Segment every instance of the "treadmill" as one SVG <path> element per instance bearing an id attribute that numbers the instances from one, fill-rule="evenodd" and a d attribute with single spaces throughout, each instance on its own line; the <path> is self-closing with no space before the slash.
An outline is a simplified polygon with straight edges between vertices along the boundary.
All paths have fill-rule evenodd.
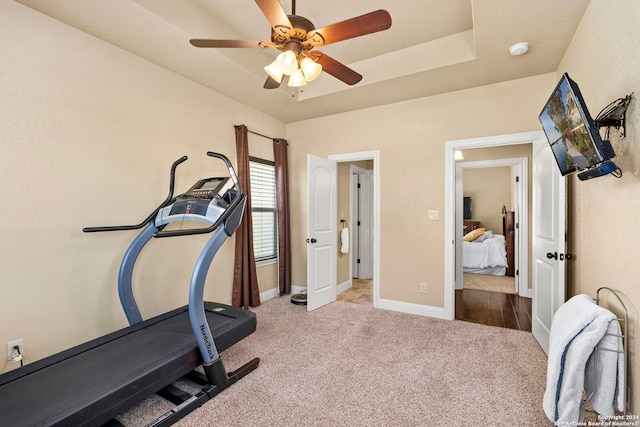
<path id="1" fill-rule="evenodd" d="M 130 326 L 9 372 L 0 375 L 0 426 L 77 426 L 122 425 L 114 418 L 154 393 L 178 405 L 148 425 L 153 426 L 171 425 L 255 369 L 260 362 L 257 357 L 233 372 L 227 373 L 218 354 L 256 331 L 256 313 L 219 303 L 205 302 L 203 295 L 206 276 L 213 258 L 226 239 L 234 233 L 241 222 L 246 202 L 232 165 L 224 155 L 208 151 L 206 155 L 223 160 L 230 176 L 201 179 L 185 193 L 174 198 L 175 171 L 178 165 L 187 160 L 185 156 L 175 161 L 171 167 L 169 196 L 144 221 L 137 225 L 84 228 L 83 232 L 95 232 L 142 229 L 126 251 L 119 273 L 118 282 L 119 297 Z M 132 272 L 138 255 L 152 238 L 163 238 L 212 232 L 196 263 L 191 280 L 188 305 L 146 320 L 142 319 L 132 292 Z M 200 391 L 193 396 L 171 384 L 184 376 L 201 385 Z M 202 222 L 202 227 L 168 230 L 167 224 Z M 202 364 L 204 375 L 194 370 Z"/>

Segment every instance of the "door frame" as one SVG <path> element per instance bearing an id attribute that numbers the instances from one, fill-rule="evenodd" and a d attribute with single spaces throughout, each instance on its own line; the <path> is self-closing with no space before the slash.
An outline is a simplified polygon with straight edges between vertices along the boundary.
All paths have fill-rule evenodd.
<path id="1" fill-rule="evenodd" d="M 380 208 L 380 150 L 370 151 L 336 154 L 329 155 L 328 158 L 334 160 L 339 163 L 360 161 L 367 160 L 373 160 L 373 166 L 372 175 L 373 181 L 372 222 L 372 240 L 373 278 L 372 282 L 373 300 L 373 307 L 379 308 L 380 304 Z M 352 262 L 351 257 L 349 263 L 351 269 Z M 352 257 L 352 250 L 349 256 Z M 338 254 L 335 252 L 336 259 Z"/>
<path id="2" fill-rule="evenodd" d="M 515 186 L 515 211 L 517 227 L 515 231 L 516 237 L 515 267 L 518 273 L 515 277 L 516 292 L 519 296 L 532 298 L 532 291 L 529 287 L 528 276 L 529 245 L 528 196 L 529 181 L 528 160 L 525 156 L 515 158 L 493 159 L 488 160 L 464 162 L 456 162 L 456 200 L 462 200 L 463 194 L 463 170 L 470 169 L 505 167 L 516 167 L 516 175 L 521 177 Z M 456 208 L 456 243 L 455 247 L 456 255 L 456 273 L 455 277 L 456 289 L 462 289 L 462 230 L 463 214 L 462 203 L 457 203 Z"/>
<path id="3" fill-rule="evenodd" d="M 492 147 L 530 143 L 544 135 L 542 131 L 519 133 L 476 138 L 446 141 L 445 146 L 445 227 L 444 250 L 445 265 L 444 278 L 444 303 L 443 311 L 444 317 L 451 320 L 455 319 L 455 254 L 456 232 L 456 208 L 455 197 L 456 171 L 455 150 Z"/>

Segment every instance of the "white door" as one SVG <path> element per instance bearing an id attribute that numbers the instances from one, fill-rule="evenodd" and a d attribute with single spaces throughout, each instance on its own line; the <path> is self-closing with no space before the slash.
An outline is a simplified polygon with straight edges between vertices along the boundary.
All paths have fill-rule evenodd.
<path id="1" fill-rule="evenodd" d="M 337 161 L 308 155 L 308 221 L 307 244 L 307 311 L 313 310 L 336 300 L 336 290 L 337 274 L 336 270 L 337 260 Z"/>
<path id="2" fill-rule="evenodd" d="M 359 230 L 360 250 L 359 248 L 360 266 L 359 277 L 369 279 L 373 277 L 372 232 L 372 205 L 373 193 L 372 188 L 373 178 L 371 170 L 368 170 L 360 176 L 361 189 L 360 187 L 360 222 L 358 226 Z"/>
<path id="3" fill-rule="evenodd" d="M 352 203 L 351 210 L 352 214 L 351 219 L 351 238 L 352 278 L 358 278 L 369 279 L 373 277 L 373 265 L 372 234 L 373 222 L 372 218 L 373 206 L 373 177 L 372 170 L 368 170 L 354 165 L 350 166 L 352 180 L 351 195 Z"/>
<path id="4" fill-rule="evenodd" d="M 360 267 L 359 260 L 360 256 L 359 249 L 359 228 L 358 224 L 359 218 L 359 193 L 360 185 L 359 181 L 360 175 L 354 171 L 354 165 L 351 165 L 351 207 L 350 230 L 350 245 L 351 267 L 351 278 L 360 278 Z"/>
<path id="5" fill-rule="evenodd" d="M 551 322 L 555 312 L 565 301 L 565 203 L 566 184 L 565 178 L 561 176 L 551 150 L 545 138 L 540 138 L 533 142 L 533 220 L 532 229 L 533 241 L 532 278 L 533 282 L 532 321 L 532 333 L 545 352 L 548 353 Z"/>

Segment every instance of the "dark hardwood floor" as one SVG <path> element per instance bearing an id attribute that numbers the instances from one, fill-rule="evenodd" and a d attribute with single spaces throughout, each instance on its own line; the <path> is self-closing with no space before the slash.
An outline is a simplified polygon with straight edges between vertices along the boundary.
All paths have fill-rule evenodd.
<path id="1" fill-rule="evenodd" d="M 455 301 L 455 319 L 482 324 L 526 331 L 531 331 L 531 314 L 532 310 L 531 299 L 521 297 L 517 295 L 474 290 L 456 290 Z"/>

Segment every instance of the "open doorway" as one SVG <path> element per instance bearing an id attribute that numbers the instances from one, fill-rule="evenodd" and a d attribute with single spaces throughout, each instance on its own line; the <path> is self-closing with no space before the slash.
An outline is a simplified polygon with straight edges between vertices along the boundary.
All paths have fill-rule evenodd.
<path id="1" fill-rule="evenodd" d="M 445 270 L 444 303 L 443 318 L 455 319 L 455 298 L 457 270 L 456 249 L 456 242 L 461 241 L 463 236 L 462 228 L 458 226 L 457 214 L 462 218 L 462 206 L 458 207 L 460 203 L 456 203 L 456 167 L 455 150 L 463 151 L 481 148 L 495 147 L 500 153 L 491 158 L 526 157 L 521 154 L 514 154 L 513 147 L 524 146 L 532 146 L 531 143 L 542 138 L 541 132 L 527 132 L 524 133 L 450 141 L 446 141 L 445 158 L 445 245 L 444 249 L 445 259 Z M 526 277 L 528 281 L 527 290 L 533 297 L 531 286 L 533 282 L 530 277 L 531 237 L 530 226 L 526 233 L 521 232 L 520 245 L 526 244 L 529 251 L 529 257 L 520 256 L 519 271 L 521 280 Z M 531 176 L 532 167 L 529 167 L 529 175 L 532 188 L 536 187 L 538 181 Z M 528 209 L 527 218 L 531 225 L 532 209 Z M 529 206 L 533 206 L 531 202 L 533 191 L 529 188 Z M 471 158 L 465 156 L 465 160 L 480 160 Z M 535 154 L 526 155 L 531 160 Z M 523 255 L 523 250 L 518 252 Z"/>
<path id="2" fill-rule="evenodd" d="M 373 174 L 373 161 L 367 161 L 338 163 L 338 199 L 339 211 L 344 217 L 340 219 L 341 225 L 341 248 L 338 261 L 342 258 L 349 263 L 349 274 L 350 284 L 341 289 L 339 286 L 337 299 L 342 301 L 373 306 Z M 349 212 L 344 212 L 347 207 Z"/>
<path id="3" fill-rule="evenodd" d="M 463 271 L 489 276 L 514 276 L 514 288 L 512 292 L 524 297 L 530 297 L 528 276 L 530 183 L 528 162 L 531 155 L 531 143 L 512 147 L 514 153 L 522 154 L 522 157 L 504 158 L 490 158 L 497 154 L 494 149 L 466 150 L 466 159 L 456 164 L 455 181 L 455 195 L 456 205 L 455 220 L 456 234 L 460 234 L 455 243 L 455 290 L 463 289 L 464 276 Z M 466 234 L 478 230 L 487 231 L 474 240 L 462 237 Z M 465 195 L 468 199 L 469 209 L 465 209 Z"/>
<path id="4" fill-rule="evenodd" d="M 328 157 L 337 161 L 338 200 L 339 246 L 337 265 L 337 300 L 376 306 L 379 298 L 379 244 L 377 240 L 379 223 L 379 193 L 378 152 L 363 152 L 331 156 Z M 343 235 L 346 228 L 347 236 Z"/>
<path id="5" fill-rule="evenodd" d="M 515 151 L 527 156 L 515 158 L 491 159 L 496 153 L 494 149 L 465 150 L 465 160 L 456 163 L 456 228 L 462 229 L 463 239 L 456 241 L 456 268 L 455 319 L 531 332 L 531 301 L 528 290 L 525 262 L 528 258 L 528 246 L 526 242 L 528 235 L 529 187 L 528 160 L 531 156 L 531 143 L 521 147 L 514 147 Z M 486 160 L 466 161 L 486 157 Z"/>
<path id="6" fill-rule="evenodd" d="M 308 212 L 307 243 L 309 243 L 307 255 L 307 310 L 311 311 L 336 300 L 337 293 L 351 286 L 352 281 L 350 264 L 351 251 L 343 255 L 341 263 L 337 261 L 341 249 L 337 244 L 339 239 L 341 219 L 346 218 L 346 212 L 350 210 L 348 200 L 344 208 L 338 208 L 337 197 L 338 187 L 337 165 L 346 162 L 371 161 L 372 165 L 372 248 L 372 275 L 373 307 L 380 308 L 380 165 L 380 151 L 374 151 L 329 155 L 327 159 L 308 154 Z M 345 183 L 339 187 L 346 188 L 350 194 L 349 171 Z M 330 268 L 317 268 L 322 265 Z"/>

